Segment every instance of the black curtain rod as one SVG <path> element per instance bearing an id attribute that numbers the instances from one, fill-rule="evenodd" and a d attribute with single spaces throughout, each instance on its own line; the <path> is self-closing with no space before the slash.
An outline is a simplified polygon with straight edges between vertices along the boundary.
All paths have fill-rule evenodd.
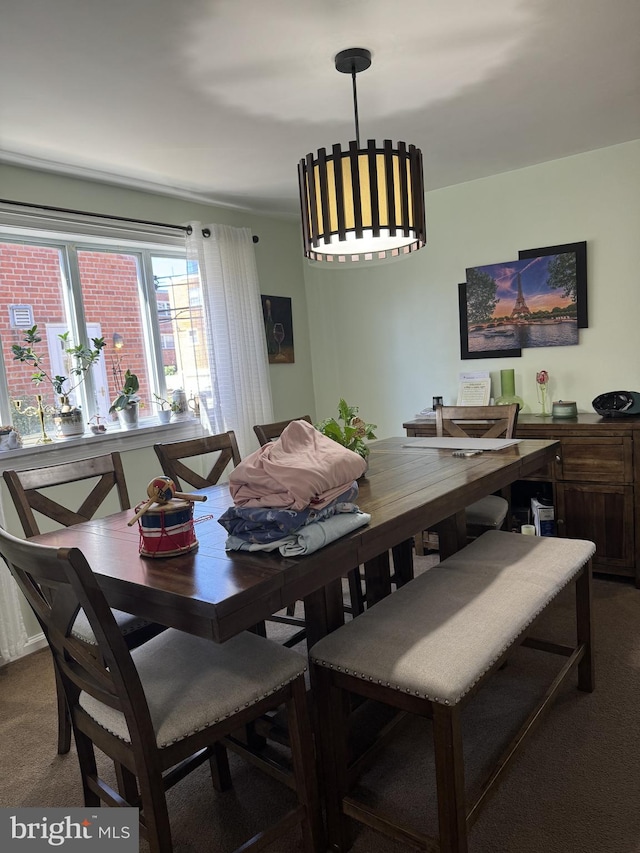
<path id="1" fill-rule="evenodd" d="M 22 202 L 0 198 L 0 203 L 24 207 L 32 209 L 71 214 L 83 216 L 107 219 L 135 224 L 140 224 L 168 228 L 183 231 L 186 235 L 191 235 L 193 230 L 190 225 L 184 226 L 153 221 L 136 219 L 113 215 L 110 215 L 78 210 Z M 205 238 L 212 236 L 209 228 L 203 228 L 202 233 Z M 254 243 L 258 243 L 260 238 L 256 235 L 252 235 L 252 239 Z"/>

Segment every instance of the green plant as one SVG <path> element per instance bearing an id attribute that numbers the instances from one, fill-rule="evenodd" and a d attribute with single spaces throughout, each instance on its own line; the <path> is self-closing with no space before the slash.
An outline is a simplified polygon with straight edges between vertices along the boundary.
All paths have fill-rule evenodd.
<path id="1" fill-rule="evenodd" d="M 137 376 L 127 369 L 124 376 L 124 383 L 119 395 L 113 402 L 108 412 L 113 412 L 117 410 L 122 410 L 126 408 L 132 403 L 138 403 L 140 398 L 137 392 L 139 391 L 139 381 Z"/>
<path id="2" fill-rule="evenodd" d="M 72 366 L 68 369 L 70 376 L 50 375 L 41 367 L 45 357 L 37 353 L 33 346 L 43 341 L 38 332 L 38 325 L 25 331 L 24 341 L 27 346 L 16 344 L 12 345 L 12 349 L 14 360 L 31 365 L 35 370 L 31 377 L 32 381 L 38 386 L 45 380 L 51 384 L 55 393 L 60 396 L 67 396 L 71 393 L 84 381 L 87 371 L 99 360 L 101 351 L 105 345 L 104 338 L 92 338 L 93 349 L 82 344 L 74 346 L 66 346 L 69 342 L 69 331 L 57 336 L 65 346 L 64 351 L 71 361 Z M 70 377 L 76 377 L 75 384 Z"/>
<path id="3" fill-rule="evenodd" d="M 163 398 L 158 395 L 154 393 L 153 395 L 157 404 L 163 410 L 168 409 L 172 412 L 180 412 L 180 406 L 177 402 Z"/>
<path id="4" fill-rule="evenodd" d="M 348 405 L 345 400 L 341 398 L 338 407 L 338 420 L 331 418 L 322 421 L 315 425 L 321 433 L 365 458 L 371 453 L 364 439 L 375 439 L 374 429 L 378 428 L 376 424 L 366 423 L 357 415 L 358 407 Z"/>

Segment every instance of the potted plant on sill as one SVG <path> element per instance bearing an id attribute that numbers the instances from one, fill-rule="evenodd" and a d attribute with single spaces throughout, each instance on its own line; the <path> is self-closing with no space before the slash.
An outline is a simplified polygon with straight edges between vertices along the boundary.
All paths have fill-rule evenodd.
<path id="1" fill-rule="evenodd" d="M 179 406 L 176 402 L 165 399 L 154 393 L 153 395 L 156 403 L 159 407 L 158 416 L 160 423 L 165 424 L 169 423 L 172 413 L 179 411 Z"/>
<path id="2" fill-rule="evenodd" d="M 370 451 L 364 439 L 376 439 L 374 432 L 378 425 L 364 422 L 357 414 L 359 410 L 357 406 L 350 406 L 341 397 L 338 407 L 338 421 L 334 418 L 326 419 L 315 425 L 320 432 L 347 448 L 357 453 L 366 460 Z"/>
<path id="3" fill-rule="evenodd" d="M 137 376 L 127 369 L 124 376 L 124 384 L 118 396 L 113 402 L 109 410 L 110 413 L 117 413 L 118 418 L 121 428 L 127 430 L 136 428 L 138 426 L 139 406 L 140 397 L 138 393 L 139 389 L 139 381 Z"/>
<path id="4" fill-rule="evenodd" d="M 57 436 L 61 438 L 82 435 L 85 429 L 84 419 L 80 408 L 70 403 L 69 397 L 84 381 L 87 373 L 98 360 L 105 345 L 104 338 L 92 338 L 93 349 L 81 343 L 70 347 L 69 330 L 58 335 L 70 364 L 68 376 L 50 375 L 42 367 L 44 356 L 38 353 L 34 347 L 43 341 L 38 332 L 38 326 L 25 330 L 24 339 L 26 346 L 18 344 L 12 345 L 13 359 L 29 365 L 35 370 L 31 378 L 35 385 L 39 386 L 45 381 L 49 382 L 58 401 L 54 411 L 54 420 Z"/>

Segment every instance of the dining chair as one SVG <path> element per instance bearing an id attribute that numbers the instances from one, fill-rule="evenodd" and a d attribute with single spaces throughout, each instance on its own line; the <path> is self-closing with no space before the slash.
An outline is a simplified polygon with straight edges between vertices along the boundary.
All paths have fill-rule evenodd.
<path id="1" fill-rule="evenodd" d="M 479 406 L 436 406 L 436 436 L 440 437 L 479 438 L 515 438 L 519 408 L 517 403 L 507 405 Z M 466 507 L 466 524 L 467 538 L 472 539 L 489 529 L 498 529 L 503 527 L 510 506 L 510 489 L 506 488 L 499 494 L 487 496 Z M 438 551 L 438 544 L 433 538 L 433 534 L 438 535 L 436 530 L 424 531 L 415 537 L 415 549 L 417 554 L 424 555 L 426 541 L 429 552 Z"/>
<path id="2" fill-rule="evenodd" d="M 175 483 L 178 491 L 184 491 L 181 481 L 198 490 L 218 483 L 228 465 L 237 466 L 241 459 L 234 431 L 228 431 L 220 434 L 206 435 L 201 437 L 168 443 L 158 443 L 153 446 L 165 475 L 171 478 Z M 214 453 L 213 461 L 209 460 L 207 466 L 211 464 L 209 472 L 204 475 L 186 465 L 183 460 L 206 456 Z"/>
<path id="3" fill-rule="evenodd" d="M 302 420 L 312 424 L 312 418 L 308 415 L 303 415 L 298 418 L 294 418 L 271 423 L 254 425 L 253 429 L 261 446 L 278 439 L 286 427 L 295 420 Z M 363 612 L 364 606 L 363 582 L 358 569 L 352 569 L 347 575 L 349 590 L 350 604 L 345 606 L 345 611 L 357 615 Z M 296 626 L 301 629 L 286 640 L 285 645 L 292 646 L 306 638 L 305 618 L 295 616 L 295 603 L 286 607 L 286 615 L 274 614 L 268 621 Z"/>
<path id="4" fill-rule="evenodd" d="M 19 539 L 0 529 L 0 552 L 39 621 L 51 649 L 70 712 L 76 742 L 85 807 L 133 807 L 139 809 L 140 833 L 148 842 L 151 853 L 171 853 L 173 845 L 165 792 L 203 762 L 209 761 L 214 789 L 223 792 L 232 786 L 225 738 L 266 711 L 286 705 L 292 770 L 280 769 L 280 778 L 296 791 L 297 803 L 269 828 L 261 830 L 235 852 L 257 850 L 299 825 L 305 853 L 319 853 L 323 849 L 313 742 L 305 686 L 306 658 L 278 644 L 245 631 L 221 645 L 171 628 L 134 650 L 128 648 L 99 585 L 83 553 L 78 548 L 54 548 Z M 91 656 L 75 635 L 74 622 L 81 609 L 97 639 L 97 653 Z M 97 767 L 95 749 L 115 762 L 119 791 L 115 790 Z"/>
<path id="5" fill-rule="evenodd" d="M 436 436 L 499 438 L 515 438 L 519 408 L 517 403 L 494 406 L 441 406 L 436 408 Z M 501 495 L 492 495 L 484 497 L 468 506 L 465 511 L 468 538 L 474 538 L 489 529 L 498 529 L 503 526 L 509 509 L 508 490 Z"/>
<path id="6" fill-rule="evenodd" d="M 304 415 L 296 418 L 265 424 L 254 425 L 253 429 L 261 447 L 269 442 L 279 438 L 284 429 L 295 420 L 302 420 L 312 424 L 311 416 Z"/>
<path id="7" fill-rule="evenodd" d="M 130 503 L 120 453 L 113 453 L 51 466 L 19 471 L 5 470 L 3 475 L 26 537 L 30 538 L 41 533 L 35 513 L 66 527 L 90 520 L 115 488 L 120 509 L 130 509 Z M 134 648 L 164 630 L 164 627 L 125 612 L 114 610 L 114 617 L 129 647 Z M 71 739 L 71 726 L 62 685 L 57 681 L 58 723 L 58 754 L 69 752 Z M 86 483 L 82 493 L 90 489 L 76 511 L 61 501 L 59 487 L 78 485 Z M 91 647 L 95 647 L 96 639 L 84 614 L 79 613 L 74 625 L 74 635 Z"/>
<path id="8" fill-rule="evenodd" d="M 234 431 L 228 431 L 224 433 L 202 436 L 198 438 L 168 443 L 159 443 L 154 445 L 154 450 L 165 475 L 171 478 L 179 491 L 183 489 L 181 480 L 193 488 L 200 489 L 217 484 L 231 462 L 232 468 L 238 465 L 241 458 Z M 183 460 L 199 458 L 214 453 L 213 460 L 209 459 L 204 467 L 211 466 L 208 473 L 204 475 L 186 465 Z M 266 636 L 266 626 L 261 622 L 253 629 L 262 636 Z"/>

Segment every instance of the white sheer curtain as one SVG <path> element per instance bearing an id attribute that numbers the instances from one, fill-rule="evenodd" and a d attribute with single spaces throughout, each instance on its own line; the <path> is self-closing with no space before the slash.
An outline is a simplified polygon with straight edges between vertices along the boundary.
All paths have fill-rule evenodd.
<path id="1" fill-rule="evenodd" d="M 223 225 L 206 225 L 211 237 L 202 237 L 203 224 L 192 222 L 193 233 L 187 237 L 187 259 L 198 261 L 207 319 L 207 331 L 212 393 L 212 400 L 207 401 L 206 410 L 214 432 L 234 430 L 242 457 L 256 448 L 256 441 L 252 425 L 274 421 L 261 299 L 251 230 Z"/>
<path id="2" fill-rule="evenodd" d="M 18 657 L 23 653 L 27 640 L 27 634 L 21 610 L 19 591 L 17 586 L 4 561 L 0 557 L 0 655 L 5 663 L 6 662 Z M 5 527 L 4 513 L 0 501 L 0 526 Z"/>

